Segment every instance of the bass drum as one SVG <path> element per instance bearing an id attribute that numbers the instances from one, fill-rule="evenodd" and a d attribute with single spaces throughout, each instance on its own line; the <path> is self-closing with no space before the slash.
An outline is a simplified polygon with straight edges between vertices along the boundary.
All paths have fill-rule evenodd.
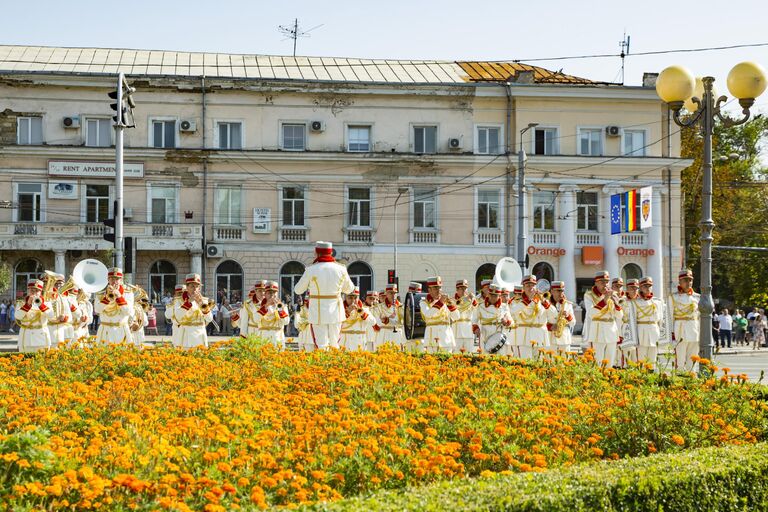
<path id="1" fill-rule="evenodd" d="M 408 292 L 405 298 L 404 309 L 404 324 L 405 334 L 407 339 L 418 339 L 423 338 L 426 326 L 420 311 L 420 303 L 422 298 L 426 297 L 427 293 L 418 293 Z"/>

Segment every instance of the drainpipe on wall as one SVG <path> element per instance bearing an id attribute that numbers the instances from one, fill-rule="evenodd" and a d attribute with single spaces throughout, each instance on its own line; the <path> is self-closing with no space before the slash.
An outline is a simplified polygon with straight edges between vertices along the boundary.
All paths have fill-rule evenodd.
<path id="1" fill-rule="evenodd" d="M 202 136 L 203 158 L 203 197 L 202 220 L 202 266 L 201 270 L 202 274 L 201 279 L 204 284 L 207 284 L 207 257 L 206 242 L 207 238 L 206 234 L 208 183 L 207 175 L 208 167 L 208 160 L 206 152 L 207 148 L 206 139 L 206 91 L 205 78 L 204 74 L 201 78 L 202 112 Z"/>
<path id="2" fill-rule="evenodd" d="M 512 254 L 511 210 L 512 186 L 512 182 L 511 139 L 512 134 L 511 126 L 512 104 L 511 84 L 507 81 L 504 85 L 507 97 L 506 120 L 506 124 L 505 133 L 506 137 L 505 152 L 507 161 L 506 170 L 505 201 L 505 228 L 506 256 L 511 258 Z"/>

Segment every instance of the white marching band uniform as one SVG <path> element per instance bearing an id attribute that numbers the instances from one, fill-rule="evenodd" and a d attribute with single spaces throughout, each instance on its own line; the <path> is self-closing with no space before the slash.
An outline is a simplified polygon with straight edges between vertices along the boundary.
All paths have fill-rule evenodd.
<path id="1" fill-rule="evenodd" d="M 650 295 L 645 297 L 642 292 L 634 300 L 637 327 L 638 341 L 637 351 L 638 361 L 646 361 L 655 366 L 660 338 L 660 326 L 663 318 L 664 306 L 661 300 Z M 640 282 L 640 286 L 649 285 L 653 285 L 651 277 L 644 277 Z"/>
<path id="2" fill-rule="evenodd" d="M 261 301 L 259 297 L 264 293 L 257 293 L 264 290 L 268 282 L 261 280 L 256 282 L 253 290 L 248 299 L 244 301 L 238 313 L 231 317 L 232 327 L 239 327 L 240 331 L 240 336 L 244 338 L 250 336 L 260 337 L 262 334 L 257 316 L 257 312 L 261 307 Z"/>
<path id="3" fill-rule="evenodd" d="M 175 286 L 173 300 L 166 306 L 165 315 L 166 319 L 170 319 L 172 327 L 171 342 L 174 347 L 181 347 L 180 340 L 180 331 L 179 324 L 175 316 L 175 311 L 178 304 L 181 300 L 182 295 L 184 291 L 184 286 L 180 284 Z"/>
<path id="4" fill-rule="evenodd" d="M 309 327 L 308 300 L 305 299 L 303 305 L 300 310 L 295 312 L 294 317 L 294 324 L 299 332 L 297 340 L 299 347 L 299 349 L 308 352 L 313 351 L 315 347 L 311 335 Z"/>
<path id="5" fill-rule="evenodd" d="M 140 303 L 134 303 L 134 314 L 130 321 L 138 323 L 138 328 L 135 330 L 131 330 L 131 332 L 133 343 L 141 348 L 145 340 L 145 332 L 144 328 L 148 325 L 148 319 L 146 313 Z"/>
<path id="6" fill-rule="evenodd" d="M 444 303 L 440 297 L 433 297 L 428 293 L 420 302 L 420 311 L 425 323 L 424 345 L 426 349 L 453 352 L 456 346 L 454 335 L 451 327 L 451 323 L 459 319 L 460 315 L 457 307 L 448 303 Z M 442 281 L 439 275 L 428 279 L 427 286 L 442 286 Z"/>
<path id="7" fill-rule="evenodd" d="M 74 335 L 74 331 L 71 324 L 72 317 L 71 304 L 70 299 L 54 290 L 52 298 L 48 301 L 48 306 L 52 309 L 53 317 L 48 323 L 52 347 L 56 347 L 60 344 L 72 339 Z M 59 274 L 55 278 L 49 274 L 49 279 L 54 279 L 64 282 L 64 276 Z M 59 321 L 59 316 L 67 317 L 63 320 Z"/>
<path id="8" fill-rule="evenodd" d="M 595 361 L 600 365 L 604 359 L 608 361 L 607 366 L 612 367 L 615 361 L 619 335 L 617 322 L 621 321 L 623 317 L 621 305 L 612 299 L 603 300 L 596 286 L 584 294 L 584 307 L 586 311 L 585 322 L 585 340 L 594 350 Z M 596 275 L 595 280 L 602 280 L 609 281 L 609 273 L 604 271 Z"/>
<path id="9" fill-rule="evenodd" d="M 341 293 L 350 294 L 355 287 L 348 274 L 346 267 L 336 262 L 332 255 L 332 244 L 327 242 L 317 242 L 315 249 L 317 257 L 314 264 L 308 267 L 294 288 L 294 293 L 300 295 L 309 290 L 310 295 L 309 315 L 310 331 L 313 341 L 319 349 L 337 348 L 340 336 L 341 325 L 345 318 L 345 312 Z"/>
<path id="10" fill-rule="evenodd" d="M 688 293 L 684 292 L 682 287 L 678 287 L 678 289 L 670 294 L 669 306 L 672 317 L 672 335 L 675 345 L 675 362 L 677 370 L 692 371 L 695 364 L 691 358 L 698 354 L 699 348 L 700 318 L 699 305 L 700 295 L 689 288 Z M 694 279 L 691 271 L 686 269 L 679 272 L 679 279 Z"/>
<path id="11" fill-rule="evenodd" d="M 33 352 L 46 349 L 51 348 L 51 342 L 50 333 L 47 325 L 49 320 L 53 318 L 53 311 L 45 302 L 28 304 L 24 301 L 18 301 L 16 311 L 16 321 L 20 326 L 18 338 L 19 352 Z M 36 289 L 42 291 L 44 282 L 34 279 L 28 282 L 28 288 Z"/>
<path id="12" fill-rule="evenodd" d="M 631 363 L 638 363 L 638 358 L 636 324 L 636 310 L 633 298 L 629 298 L 629 288 L 639 288 L 639 280 L 633 278 L 627 280 L 626 285 L 627 292 L 621 297 L 620 302 L 622 309 L 622 319 L 618 323 L 620 338 L 619 352 L 621 356 L 620 366 L 623 368 L 629 367 Z M 628 339 L 623 336 L 628 334 L 634 338 Z M 635 289 L 635 299 L 637 292 Z"/>
<path id="13" fill-rule="evenodd" d="M 284 327 L 287 326 L 290 320 L 287 309 L 282 303 L 275 304 L 267 304 L 267 300 L 265 297 L 256 313 L 253 322 L 258 325 L 259 332 L 261 337 L 271 342 L 276 349 L 285 349 L 285 340 Z M 275 294 L 279 291 L 278 282 L 269 282 L 264 290 L 273 290 Z"/>
<path id="14" fill-rule="evenodd" d="M 366 328 L 366 344 L 364 350 L 371 352 L 375 351 L 378 334 L 378 330 L 377 320 L 379 313 L 378 293 L 372 290 L 367 292 L 365 299 L 371 299 L 371 303 L 366 300 L 366 304 L 369 314 L 372 318 L 372 320 Z"/>
<path id="15" fill-rule="evenodd" d="M 473 319 L 478 306 L 478 302 L 473 295 L 460 295 L 457 293 L 453 296 L 459 313 L 458 319 L 451 323 L 456 346 L 456 352 L 471 353 L 475 351 L 475 336 L 473 330 Z M 465 280 L 461 280 L 456 283 L 457 288 L 461 286 L 467 288 L 469 283 Z"/>
<path id="16" fill-rule="evenodd" d="M 75 339 L 88 338 L 90 335 L 88 326 L 93 322 L 93 305 L 89 299 L 89 294 L 84 292 L 84 299 L 78 303 L 78 310 L 77 325 L 75 328 Z M 87 318 L 82 322 L 79 320 L 83 317 Z"/>
<path id="17" fill-rule="evenodd" d="M 406 341 L 404 326 L 403 306 L 396 297 L 392 303 L 387 296 L 379 304 L 376 310 L 375 318 L 377 335 L 373 345 L 375 351 L 386 344 L 390 344 L 400 349 L 405 348 L 407 340 Z M 396 294 L 398 290 L 396 285 L 389 284 L 386 288 L 387 293 L 391 291 Z"/>
<path id="18" fill-rule="evenodd" d="M 576 321 L 573 308 L 573 304 L 567 300 L 564 294 L 564 283 L 556 281 L 551 283 L 551 289 L 558 289 L 562 291 L 563 297 L 558 301 L 552 300 L 552 307 L 548 309 L 548 313 L 547 328 L 550 333 L 551 344 L 555 347 L 558 352 L 569 352 L 572 341 L 572 331 L 575 327 Z M 555 333 L 558 321 L 562 318 L 565 320 L 566 324 L 560 336 L 556 337 Z"/>
<path id="19" fill-rule="evenodd" d="M 487 297 L 475 308 L 473 316 L 473 329 L 479 336 L 479 342 L 482 351 L 486 341 L 492 335 L 501 330 L 510 328 L 513 323 L 508 306 L 500 297 L 495 302 L 491 302 L 491 298 Z M 518 355 L 513 353 L 516 349 L 514 346 L 514 335 L 511 331 L 507 331 L 507 341 L 499 353 L 501 355 Z M 493 283 L 490 287 L 491 293 L 496 294 L 500 291 Z"/>
<path id="20" fill-rule="evenodd" d="M 363 302 L 359 300 L 359 290 L 355 289 L 353 296 L 355 301 L 350 305 L 345 304 L 346 308 L 345 314 L 346 316 L 341 328 L 341 339 L 340 346 L 350 351 L 366 350 L 367 334 L 370 327 L 375 323 L 375 319 L 370 313 L 368 308 Z"/>
<path id="21" fill-rule="evenodd" d="M 113 300 L 108 299 L 105 290 L 96 295 L 96 301 L 94 305 L 94 313 L 100 315 L 100 322 L 95 341 L 110 344 L 132 342 L 132 337 L 129 325 L 130 318 L 135 314 L 133 310 L 133 294 L 121 283 L 118 287 L 119 292 Z M 107 277 L 123 279 L 122 270 L 118 268 L 111 268 Z"/>
<path id="22" fill-rule="evenodd" d="M 511 314 L 516 326 L 516 342 L 519 352 L 519 358 L 529 359 L 538 357 L 538 349 L 549 347 L 549 336 L 547 328 L 547 324 L 550 313 L 551 306 L 550 302 L 537 296 L 530 298 L 524 293 L 521 300 L 511 303 Z M 536 284 L 537 280 L 535 276 L 529 275 L 523 279 L 523 284 L 529 283 Z"/>
<path id="23" fill-rule="evenodd" d="M 175 303 L 173 316 L 179 325 L 178 343 L 181 348 L 193 348 L 199 346 L 208 347 L 208 342 L 206 328 L 207 324 L 213 321 L 212 310 L 204 311 L 202 305 L 189 295 L 187 291 L 184 291 L 180 300 Z M 200 284 L 201 280 L 199 274 L 187 274 L 185 281 L 187 284 L 194 283 Z"/>

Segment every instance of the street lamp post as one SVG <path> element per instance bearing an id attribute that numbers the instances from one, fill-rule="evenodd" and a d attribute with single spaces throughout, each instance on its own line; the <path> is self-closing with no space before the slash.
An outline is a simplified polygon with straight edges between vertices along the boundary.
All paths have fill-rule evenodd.
<path id="1" fill-rule="evenodd" d="M 526 215 L 525 169 L 526 157 L 523 142 L 523 135 L 530 129 L 538 126 L 538 123 L 529 123 L 528 126 L 520 131 L 520 135 L 518 157 L 518 232 L 517 253 L 517 259 L 521 269 L 525 270 L 525 251 L 527 234 Z"/>
<path id="2" fill-rule="evenodd" d="M 675 65 L 664 69 L 659 75 L 656 86 L 659 97 L 668 104 L 673 113 L 673 118 L 676 124 L 682 127 L 690 127 L 700 122 L 704 142 L 703 151 L 702 205 L 700 225 L 701 230 L 700 283 L 701 293 L 699 305 L 700 319 L 699 356 L 705 359 L 711 359 L 713 342 L 711 324 L 714 305 L 712 294 L 712 233 L 715 225 L 712 216 L 712 141 L 715 118 L 719 119 L 725 126 L 733 126 L 745 123 L 750 118 L 750 110 L 755 100 L 766 88 L 766 72 L 757 64 L 745 62 L 736 65 L 730 72 L 727 79 L 728 90 L 739 100 L 743 116 L 739 119 L 732 119 L 723 114 L 721 110 L 722 105 L 728 98 L 724 96 L 716 97 L 713 86 L 715 80 L 712 76 L 702 77 L 700 84 L 701 90 L 696 90 L 697 83 L 692 75 L 684 68 Z M 680 118 L 680 112 L 687 100 L 693 111 L 685 118 Z M 700 365 L 698 374 L 703 375 L 707 370 Z"/>
<path id="3" fill-rule="evenodd" d="M 398 195 L 395 201 L 394 206 L 394 226 L 393 231 L 394 265 L 394 276 L 395 284 L 398 284 L 399 279 L 397 267 L 398 263 L 397 242 L 397 205 L 399 200 L 403 194 L 407 193 L 409 189 L 405 187 L 399 187 L 398 190 Z"/>

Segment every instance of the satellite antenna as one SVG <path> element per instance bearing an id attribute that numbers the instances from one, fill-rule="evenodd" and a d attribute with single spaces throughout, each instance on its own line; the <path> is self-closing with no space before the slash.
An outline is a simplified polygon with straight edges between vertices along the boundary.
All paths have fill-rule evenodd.
<path id="1" fill-rule="evenodd" d="M 625 80 L 625 76 L 624 72 L 625 66 L 625 57 L 629 55 L 630 51 L 630 36 L 626 34 L 625 30 L 623 39 L 620 43 L 621 53 L 620 52 L 621 62 L 621 84 L 623 85 Z"/>
<path id="2" fill-rule="evenodd" d="M 293 39 L 293 57 L 297 56 L 296 55 L 297 39 L 300 37 L 309 37 L 310 32 L 324 25 L 322 24 L 318 25 L 307 30 L 301 30 L 298 24 L 298 19 L 294 19 L 293 25 L 282 25 L 278 26 L 278 30 L 285 36 L 285 39 Z"/>

